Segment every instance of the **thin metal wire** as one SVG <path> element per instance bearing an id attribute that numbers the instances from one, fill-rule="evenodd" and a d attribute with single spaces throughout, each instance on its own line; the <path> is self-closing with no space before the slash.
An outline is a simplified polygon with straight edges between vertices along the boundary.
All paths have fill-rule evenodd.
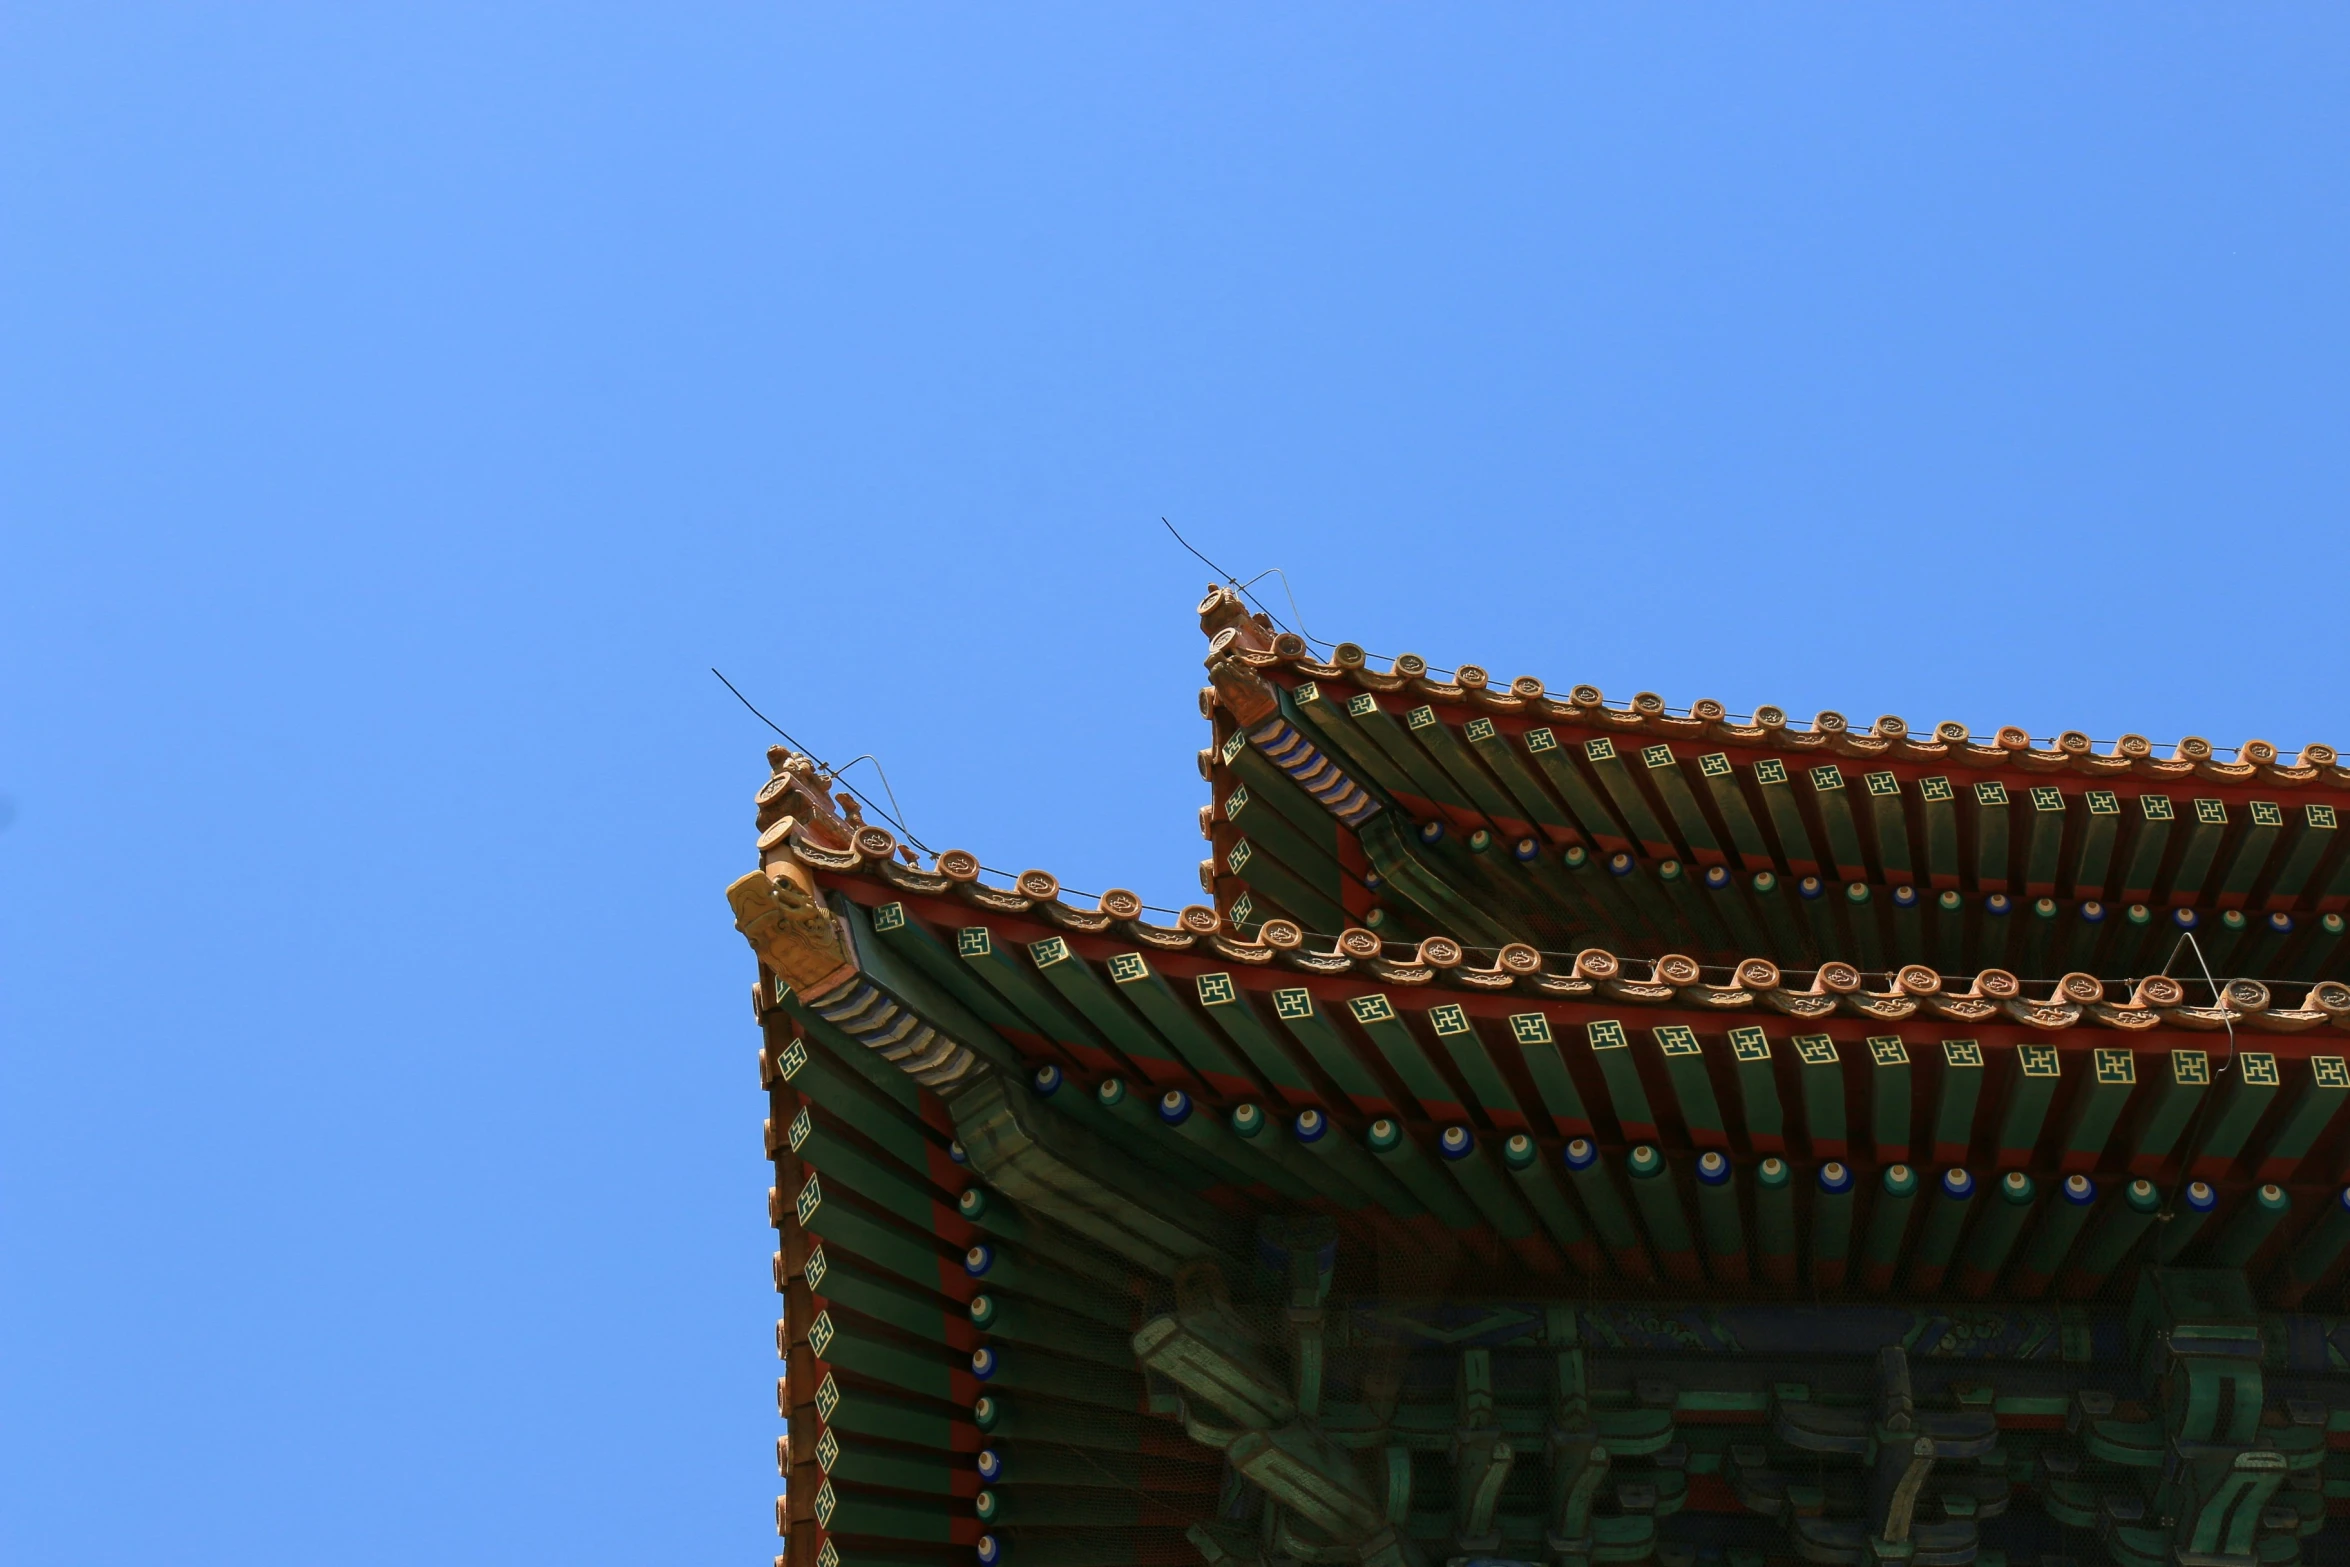
<path id="1" fill-rule="evenodd" d="M 1296 633 L 1314 645 L 1332 649 L 1338 645 L 1306 631 L 1291 583 L 1280 567 L 1267 568 L 1243 583 L 1187 541 L 1164 516 L 1161 521 L 1178 543 L 1258 608 L 1281 630 L 1289 630 L 1248 588 L 1268 575 L 1280 577 L 1298 625 Z M 1665 716 L 1685 718 L 1694 716 L 1692 707 L 1667 704 L 1663 710 Z M 2212 746 L 2214 760 L 2224 753 L 2231 758 L 2240 757 L 2243 746 Z M 1725 714 L 1721 721 L 1744 726 L 1753 723 L 1753 714 Z M 2056 736 L 2029 737 L 2031 745 L 2043 749 L 2055 748 Z M 1426 673 L 1450 678 L 1459 668 L 1428 665 Z M 1630 711 L 1630 700 L 1604 701 L 1599 705 L 1609 710 Z M 2091 744 L 2111 754 L 2118 741 L 2093 739 Z M 1365 657 L 1392 661 L 1395 656 L 1366 650 Z M 2176 751 L 2177 742 L 2170 742 L 2167 748 Z M 1968 739 L 1972 743 L 1976 737 L 1970 732 Z"/>
<path id="2" fill-rule="evenodd" d="M 910 832 L 899 815 L 885 810 L 841 776 L 843 771 L 864 761 L 872 764 L 894 809 L 898 804 L 881 763 L 870 753 L 864 753 L 835 770 L 810 749 L 762 712 L 716 668 L 710 670 L 745 708 L 782 738 L 796 751 L 806 756 L 834 782 L 838 783 L 871 810 L 895 827 L 907 843 L 936 859 L 938 853 Z M 1003 878 L 1007 882 L 1016 883 L 1018 874 L 982 864 L 982 872 Z M 1144 903 L 1140 907 L 1148 911 L 1179 915 L 1181 910 Z M 1070 895 L 1083 898 L 1099 896 L 1064 888 Z"/>
<path id="3" fill-rule="evenodd" d="M 1217 574 L 1223 582 L 1230 585 L 1278 627 L 1284 631 L 1288 629 L 1234 576 L 1195 547 L 1191 545 L 1166 517 L 1162 516 L 1162 523 L 1181 546 Z M 1264 573 L 1260 574 L 1250 582 L 1260 580 Z"/>
<path id="4" fill-rule="evenodd" d="M 1830 959 L 1816 966 L 1777 965 L 1783 977 L 1793 979 L 1816 974 L 1820 968 L 1833 964 L 1846 966 L 1841 959 Z M 1735 988 L 1736 965 L 1700 964 L 1698 968 L 1702 984 L 1704 974 L 1719 974 L 1727 977 L 1717 988 Z M 1882 979 L 1890 983 L 1897 977 L 1898 969 L 1862 970 L 1855 967 L 1862 980 Z M 1399 951 L 1416 954 L 1418 943 L 1381 939 L 1383 952 Z M 1498 955 L 1500 948 L 1457 943 L 1466 955 Z M 1580 953 L 1548 949 L 1532 948 L 1540 957 L 1571 960 Z M 1607 954 L 1622 964 L 1652 964 L 1658 960 L 1614 953 Z M 2044 976 L 2017 976 L 2023 984 L 2054 984 L 2056 979 Z M 1301 932 L 1309 939 L 1335 942 L 1336 938 L 1325 932 L 1305 930 Z M 1941 975 L 1937 976 L 1946 979 L 1972 979 L 1972 975 L 1960 974 Z M 2131 983 L 2138 976 L 2125 976 L 2114 983 Z"/>
<path id="5" fill-rule="evenodd" d="M 844 780 L 808 747 L 804 745 L 761 711 L 713 665 L 710 672 L 756 717 L 786 741 L 794 750 L 807 757 L 832 780 L 838 782 L 866 807 L 894 826 L 905 840 L 926 853 L 936 854 L 905 827 L 903 822 Z"/>
<path id="6" fill-rule="evenodd" d="M 871 810 L 895 827 L 907 843 L 936 859 L 938 853 L 910 832 L 899 815 L 885 810 L 839 775 L 847 768 L 866 761 L 873 765 L 893 808 L 898 804 L 880 762 L 869 752 L 853 758 L 840 769 L 833 769 L 810 749 L 762 712 L 716 668 L 710 670 L 745 708 L 782 738 L 796 751 L 806 756 L 834 782 L 838 783 Z M 1018 874 L 982 864 L 982 872 L 1003 878 L 1006 882 L 1016 883 Z M 1140 907 L 1148 911 L 1179 915 L 1181 910 L 1144 903 Z M 1095 895 L 1064 888 L 1071 896 L 1099 898 Z"/>
<path id="7" fill-rule="evenodd" d="M 937 852 L 911 831 L 881 763 L 871 752 L 863 753 L 835 769 L 756 706 L 715 665 L 710 670 L 746 709 L 793 747 L 870 810 L 896 828 L 902 839 L 935 860 Z M 1212 570 L 1283 631 L 1289 629 L 1249 588 L 1267 576 L 1279 576 L 1297 624 L 1297 634 L 1312 644 L 1332 648 L 1337 645 L 1311 634 L 1306 628 L 1293 587 L 1282 567 L 1269 567 L 1244 583 L 1194 546 L 1163 516 L 1162 523 L 1179 545 Z M 841 775 L 861 761 L 872 764 L 890 803 L 888 811 Z M 981 871 L 1016 883 L 1018 874 L 983 865 Z M 1667 705 L 1663 711 L 1669 716 L 1693 717 L 1692 708 Z M 1752 715 L 1724 714 L 1724 723 L 1751 724 Z M 1458 669 L 1429 665 L 1429 674 L 1450 677 Z M 1151 912 L 1177 914 L 1180 910 L 1144 903 L 1140 907 Z M 1630 701 L 1601 703 L 1607 709 L 1629 711 Z M 2240 747 L 2214 747 L 2215 756 L 2222 751 L 2239 755 Z M 1569 957 L 1573 954 L 1543 951 L 1545 957 Z M 1367 653 L 1367 657 L 1392 659 L 1392 655 Z M 2033 741 L 2037 745 L 2053 746 L 2053 739 Z M 1094 896 L 1064 888 L 1076 897 Z M 1490 951 L 1499 949 L 1463 948 L 1467 951 Z M 2110 748 L 2115 742 L 2091 742 Z M 2231 1030 L 2231 1059 L 2235 1049 Z"/>
<path id="8" fill-rule="evenodd" d="M 835 782 L 839 783 L 866 806 L 896 827 L 904 840 L 936 859 L 936 853 L 911 832 L 902 821 L 902 813 L 883 767 L 873 753 L 863 753 L 851 759 L 840 769 L 833 769 L 805 745 L 756 707 L 723 673 L 713 666 L 711 671 L 745 708 L 799 752 L 807 756 Z M 2215 1007 L 2221 1011 L 2229 1045 L 2227 1058 L 2214 1069 L 2214 1076 L 2222 1076 L 2231 1068 L 2238 1046 L 2220 982 L 2214 978 L 2192 932 L 2182 932 L 2169 958 L 2159 973 L 2166 978 L 2181 949 L 2193 951 L 2205 982 L 2213 994 Z M 860 762 L 871 763 L 893 808 L 887 812 L 840 775 Z M 1195 549 L 1168 523 L 1169 530 L 1185 547 L 1245 593 L 1245 586 L 1238 583 L 1213 562 Z M 2199 1130 L 2204 1111 L 2208 1109 L 2210 1096 L 2205 1094 L 2199 1102 L 2194 1120 L 2190 1122 L 2185 1146 L 2192 1148 L 2194 1131 Z M 1018 874 L 983 864 L 982 871 L 1016 884 Z M 1736 976 L 1736 966 L 1700 965 L 1701 975 L 1710 970 L 1724 972 L 1733 983 Z M 1409 947 L 1416 953 L 1418 944 L 1381 939 L 1382 952 Z M 1561 950 L 1534 948 L 1541 957 L 1572 959 L 1577 954 Z M 1497 954 L 1501 949 L 1462 943 L 1463 953 Z M 1141 902 L 1140 907 L 1151 912 L 1179 915 L 1180 910 Z M 1286 592 L 1289 587 L 1286 575 L 1277 568 L 1271 568 L 1250 581 L 1261 580 L 1264 575 L 1281 575 Z M 1072 897 L 1100 899 L 1098 895 L 1063 887 L 1063 892 Z M 1305 935 L 1335 943 L 1337 937 L 1328 932 L 1306 931 Z M 1818 970 L 1790 969 L 1783 972 L 1794 975 Z M 2171 1217 L 2167 1198 L 2162 1218 Z M 1298 611 L 1292 591 L 1290 595 L 1293 614 Z M 1634 958 L 1630 961 L 1654 961 Z M 1889 978 L 1893 971 L 1883 971 Z"/>
<path id="9" fill-rule="evenodd" d="M 1307 629 L 1295 597 L 1294 589 L 1282 568 L 1276 566 L 1259 573 L 1244 584 L 1240 584 L 1241 591 L 1245 592 L 1248 587 L 1268 576 L 1279 576 L 1291 606 L 1293 615 L 1298 620 L 1298 634 L 1306 641 L 1320 646 L 1334 648 L 1336 644 L 1315 636 Z"/>
<path id="10" fill-rule="evenodd" d="M 889 797 L 893 809 L 898 811 L 900 819 L 904 814 L 895 797 L 881 763 L 872 753 L 868 752 L 853 758 L 838 769 L 831 770 L 835 781 L 841 781 L 841 775 L 860 762 L 870 763 L 880 778 L 882 786 Z M 910 829 L 906 834 L 911 839 Z"/>
<path id="11" fill-rule="evenodd" d="M 1701 977 L 1712 972 L 1728 976 L 1727 988 L 1735 988 L 1737 965 L 1702 964 L 1698 966 Z M 1418 942 L 1381 938 L 1382 952 L 1399 951 L 1417 953 Z M 1498 955 L 1501 948 L 1467 943 L 1449 937 L 1468 955 Z M 1884 979 L 1889 985 L 1897 976 L 1898 969 L 1863 970 L 1853 966 L 1864 981 L 1874 978 Z M 1542 957 L 1569 960 L 1578 956 L 1579 952 L 1534 947 L 1529 943 L 1523 943 Z M 1824 964 L 1809 967 L 1779 965 L 1782 976 L 1790 978 L 1816 974 Z M 1307 938 L 1335 944 L 1338 938 L 1332 933 L 1307 928 L 1300 924 L 1301 933 Z M 2199 965 L 2203 966 L 2206 983 L 2214 988 L 2215 997 L 2223 998 L 2222 983 L 2211 978 L 2207 964 L 2203 964 L 2200 949 L 2197 945 L 2195 949 Z M 1609 952 L 1620 963 L 1652 964 L 1658 960 Z M 2056 979 L 2046 975 L 2018 976 L 2020 982 L 2028 984 L 2054 984 Z M 2229 1036 L 2230 1053 L 2228 1059 L 2231 1064 L 2237 1045 L 2231 1021 L 2222 1019 Z M 2130 975 L 2118 978 L 2112 983 L 2133 984 L 2144 976 Z M 1943 975 L 1937 970 L 1938 977 L 1964 979 L 1973 977 L 1965 974 Z M 2182 932 L 2182 941 L 2192 946 L 2192 933 Z M 2164 969 L 2157 972 L 2167 976 L 2167 963 Z M 2232 976 L 2237 979 L 2250 976 Z M 2177 955 L 2174 947 L 2173 961 Z M 1844 960 L 1828 960 L 1840 963 Z"/>
<path id="12" fill-rule="evenodd" d="M 1017 874 L 982 864 L 980 868 L 984 873 L 1000 877 L 1011 883 L 1017 883 Z M 1063 886 L 1060 890 L 1064 896 L 1079 898 L 1093 898 L 1098 905 L 1100 895 L 1081 891 Z M 1153 912 L 1180 915 L 1181 910 L 1164 906 L 1140 903 L 1140 908 Z"/>
<path id="13" fill-rule="evenodd" d="M 2166 978 L 2182 947 L 2192 951 L 2206 983 L 2211 989 L 2215 1008 L 2220 1011 L 2230 1047 L 2226 1060 L 2213 1070 L 2213 1089 L 2232 1065 L 2238 1048 L 2226 993 L 2213 978 L 2193 931 L 2183 931 L 2160 972 Z M 2208 1089 L 2199 1098 L 2182 1143 L 2181 1189 L 2195 1156 L 2196 1141 L 2205 1113 L 2216 1096 Z M 2157 1217 L 2161 1223 L 2173 1220 L 2176 1196 L 2175 1192 L 2165 1196 Z"/>

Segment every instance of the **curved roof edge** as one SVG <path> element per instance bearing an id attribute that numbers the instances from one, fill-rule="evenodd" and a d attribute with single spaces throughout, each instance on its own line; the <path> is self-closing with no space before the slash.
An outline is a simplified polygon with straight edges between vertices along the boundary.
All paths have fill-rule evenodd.
<path id="1" fill-rule="evenodd" d="M 1262 614 L 1252 613 L 1230 587 L 1214 583 L 1198 609 L 1203 630 L 1254 667 L 1290 669 L 1303 678 L 1349 682 L 1367 691 L 1403 693 L 1470 711 L 1528 714 L 1667 739 L 1705 739 L 1723 744 L 1849 756 L 2103 776 L 2126 773 L 2155 779 L 2350 787 L 2350 772 L 2332 745 L 2306 744 L 2290 761 L 2269 741 L 2251 738 L 2234 747 L 2235 761 L 2219 761 L 2223 748 L 2194 735 L 2176 742 L 2162 758 L 2154 741 L 2127 733 L 2101 751 L 2084 731 L 2067 730 L 2042 742 L 2020 726 L 2002 726 L 1986 742 L 1956 720 L 1937 723 L 1930 737 L 1920 738 L 1898 717 L 1884 715 L 1862 729 L 1831 709 L 1800 727 L 1784 710 L 1766 704 L 1741 721 L 1710 697 L 1678 710 L 1654 692 L 1639 692 L 1621 706 L 1610 704 L 1595 685 L 1576 685 L 1562 698 L 1551 694 L 1540 678 L 1525 674 L 1499 684 L 1481 665 L 1461 664 L 1446 681 L 1419 654 L 1399 654 L 1385 671 L 1373 670 L 1365 650 L 1351 642 L 1336 643 L 1328 660 L 1317 657 L 1303 635 L 1278 629 Z"/>
<path id="2" fill-rule="evenodd" d="M 2050 1032 L 2088 1025 L 2132 1033 L 2166 1027 L 2217 1032 L 2236 1026 L 2267 1034 L 2330 1028 L 2350 1031 L 2350 986 L 2330 980 L 2274 989 L 2253 979 L 2225 981 L 2222 1005 L 2192 1005 L 2183 982 L 2157 974 L 2123 986 L 2080 973 L 2032 986 L 2002 968 L 1951 978 L 1916 963 L 1881 973 L 1833 959 L 1812 969 L 1784 971 L 1768 958 L 1750 957 L 1726 969 L 1673 953 L 1651 960 L 1625 959 L 1595 946 L 1567 957 L 1515 942 L 1494 952 L 1490 965 L 1473 964 L 1463 943 L 1441 934 L 1410 944 L 1408 952 L 1361 927 L 1313 940 L 1291 920 L 1270 919 L 1245 938 L 1208 905 L 1186 906 L 1172 926 L 1146 921 L 1141 898 L 1120 888 L 1102 893 L 1090 909 L 1064 899 L 1058 878 L 1041 868 L 1022 871 L 1008 890 L 985 884 L 978 856 L 958 848 L 940 852 L 928 871 L 911 861 L 888 829 L 865 823 L 835 835 L 763 804 L 761 845 L 829 877 L 872 881 L 895 894 L 957 902 L 989 915 L 1027 917 L 1069 933 L 1131 941 L 1139 948 L 1326 976 L 1357 975 L 1384 985 L 1520 994 L 1562 1001 L 1591 998 L 1717 1013 L 1776 1013 L 1801 1022 L 1845 1015 L 1888 1025 L 1912 1019 L 1970 1025 L 2017 1024 Z"/>

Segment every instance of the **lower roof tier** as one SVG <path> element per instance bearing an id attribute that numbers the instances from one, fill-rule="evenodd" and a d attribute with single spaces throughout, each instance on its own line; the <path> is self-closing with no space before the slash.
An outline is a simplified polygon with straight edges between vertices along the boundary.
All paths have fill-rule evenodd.
<path id="1" fill-rule="evenodd" d="M 936 1086 L 995 1072 L 1146 1148 L 1178 1139 L 1185 1114 L 1294 1163 L 1287 1189 L 1393 1199 L 1413 1212 L 1436 1211 L 1425 1192 L 1374 1176 L 1389 1164 L 1456 1153 L 1572 1186 L 1585 1167 L 1692 1182 L 1763 1178 L 1754 1160 L 1815 1172 L 1833 1163 L 1862 1185 L 1899 1166 L 1951 1171 L 2020 1202 L 2059 1204 L 2075 1176 L 2108 1193 L 2135 1178 L 2175 1210 L 2184 1182 L 2203 1182 L 2221 1211 L 2256 1214 L 2260 1187 L 2282 1192 L 2291 1229 L 2320 1222 L 2350 1171 L 2350 1061 L 2339 1042 L 2350 1010 L 2276 1013 L 2070 998 L 1875 996 L 1865 990 L 1746 991 L 1625 979 L 1592 956 L 1573 975 L 1480 973 L 1453 965 L 1324 964 L 1310 952 L 1187 930 L 1076 912 L 894 865 L 810 871 L 785 842 L 810 890 L 807 923 L 787 924 L 768 874 L 746 877 L 733 891 L 739 922 L 768 962 L 766 1006 L 783 996 L 818 1029 L 874 1045 Z M 1449 1213 L 1471 1224 L 1494 1216 L 1455 1197 Z M 1543 1226 L 1528 1227 L 1528 1250 L 1548 1253 Z"/>
<path id="2" fill-rule="evenodd" d="M 2275 1103 L 2244 1127 L 2243 1172 L 2329 1180 L 2337 1174 L 2333 1110 L 2350 1087 L 2350 986 L 2230 984 L 2215 999 L 2158 976 L 2124 988 L 2074 976 L 2054 986 L 2028 986 L 1997 970 L 1955 984 L 1926 969 L 1900 970 L 1884 984 L 1842 963 L 1793 976 L 1753 959 L 1714 979 L 1689 959 L 1625 964 L 1594 948 L 1560 965 L 1519 950 L 1484 968 L 1440 938 L 1392 960 L 1376 939 L 1321 948 L 1276 924 L 1239 938 L 1205 907 L 1161 927 L 1113 894 L 1091 911 L 1066 903 L 1047 875 L 1029 872 L 1016 892 L 989 888 L 946 855 L 941 873 L 800 846 L 835 899 L 860 964 L 882 964 L 953 1005 L 973 1048 L 1015 1058 L 1005 1038 L 1087 1080 L 1112 1072 L 1143 1085 L 1329 1112 L 1631 1141 L 1663 1131 L 1686 1148 L 1799 1136 L 1818 1146 L 1859 1147 L 1862 1125 L 1887 1158 L 1924 1158 L 1933 1146 L 2053 1151 L 2046 1138 L 2105 1136 L 2065 1167 L 2174 1170 L 2188 1123 L 2152 1113 L 2156 1101 Z M 2324 1109 L 2290 1167 L 2261 1138 Z M 2036 1103 L 2042 1119 L 2028 1130 L 1991 1119 Z M 1962 1127 L 1951 1095 L 1982 1082 Z M 2076 1101 L 2103 1097 L 2113 1113 L 2076 1116 Z M 1837 1083 L 1834 1111 L 1805 1081 Z M 2196 1170 L 2219 1171 L 2218 1153 L 2202 1152 Z"/>
<path id="3" fill-rule="evenodd" d="M 2164 1217 L 2147 1181 L 1921 1180 L 1894 1165 L 1865 1182 L 1815 1156 L 1672 1159 L 1649 1146 L 1578 1158 L 1574 1139 L 1520 1164 L 1515 1147 L 1370 1125 L 1359 1145 L 1229 1114 L 1078 1086 L 1049 1060 L 1017 1082 L 990 1061 L 926 1088 L 889 1058 L 919 1034 L 863 979 L 801 994 L 761 976 L 779 1254 L 784 1559 L 809 1564 L 997 1562 L 1250 1564 L 1349 1559 L 1405 1567 L 1472 1554 L 1567 1562 L 1844 1562 L 1847 1556 L 1989 1564 L 2060 1554 L 2139 1567 L 2208 1567 L 2171 1538 L 2182 1517 L 2222 1532 L 2236 1515 L 2251 1559 L 2287 1567 L 2350 1501 L 2350 1319 L 2263 1308 L 2331 1294 L 2350 1209 L 2251 1190 Z M 1930 1456 L 1899 1506 L 1873 1453 Z M 2161 1467 L 2182 1440 L 2220 1461 L 2202 1487 Z"/>
<path id="4" fill-rule="evenodd" d="M 1504 948 L 1486 965 L 1433 936 L 1400 962 L 1376 936 L 1324 944 L 1270 921 L 1243 935 L 1206 907 L 1161 927 L 1124 893 L 1078 908 L 1041 872 L 992 888 L 968 855 L 903 864 L 886 832 L 814 828 L 779 812 L 763 820 L 761 867 L 728 889 L 737 925 L 756 952 L 783 1354 L 780 1524 L 790 1567 L 1348 1563 L 1409 1567 L 1445 1560 L 1967 1566 L 2062 1554 L 2140 1567 L 2293 1567 L 2349 1484 L 2350 1337 L 2339 1312 L 2350 1258 L 2350 1063 L 2333 1049 L 2350 996 L 2232 984 L 2212 1007 L 2150 982 L 2116 995 L 2086 977 L 2039 995 L 1997 972 L 1950 987 L 1929 971 L 1880 992 L 1833 963 L 1798 988 L 1760 959 L 1715 985 L 1695 966 Z"/>

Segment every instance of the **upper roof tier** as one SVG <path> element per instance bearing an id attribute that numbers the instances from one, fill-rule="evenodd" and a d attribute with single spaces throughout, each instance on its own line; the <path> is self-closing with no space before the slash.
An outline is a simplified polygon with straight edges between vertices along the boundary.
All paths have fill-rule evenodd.
<path id="1" fill-rule="evenodd" d="M 1952 722 L 1922 740 L 1890 716 L 1861 733 L 1832 711 L 1799 728 L 1773 707 L 1737 723 L 1711 699 L 1678 713 L 1651 692 L 1617 708 L 1587 685 L 1555 698 L 1532 676 L 1499 686 L 1473 665 L 1439 681 L 1415 654 L 1375 672 L 1355 645 L 1339 644 L 1327 661 L 1216 586 L 1199 607 L 1211 643 L 1202 706 L 1216 732 L 1200 763 L 1214 790 L 1201 824 L 1214 849 L 1201 874 L 1222 915 L 1243 931 L 1277 914 L 1318 935 L 1356 926 L 1404 941 L 1440 934 L 1489 951 L 1514 941 L 1562 956 L 1591 945 L 1646 958 L 1675 953 L 1725 965 L 1758 954 L 1793 969 L 1840 959 L 1871 972 L 1917 963 L 1953 975 L 2003 967 L 2035 980 L 2073 971 L 2118 980 L 2157 971 L 2315 981 L 2340 962 L 2350 863 L 2338 822 L 2350 799 L 2350 774 L 2330 746 L 2308 745 L 2289 763 L 2258 739 L 2222 763 L 2208 742 L 2190 737 L 2162 759 L 2142 736 L 2125 736 L 2102 754 L 2077 730 L 2042 745 L 2012 726 L 1983 743 Z"/>

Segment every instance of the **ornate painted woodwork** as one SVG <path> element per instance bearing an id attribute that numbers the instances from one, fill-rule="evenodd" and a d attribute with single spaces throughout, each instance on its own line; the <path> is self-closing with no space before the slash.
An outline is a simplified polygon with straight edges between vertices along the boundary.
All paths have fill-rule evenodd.
<path id="1" fill-rule="evenodd" d="M 2276 1567 L 2349 1555 L 2327 1521 L 2350 1506 L 2350 984 L 2337 977 L 2350 870 L 2336 822 L 2350 779 L 2329 749 L 2154 747 L 1871 725 L 1571 693 L 1337 647 L 1325 662 L 1217 589 L 1208 596 L 1203 902 L 1160 924 L 1131 892 L 1073 900 L 1046 871 L 992 878 L 967 851 L 921 857 L 861 816 L 808 759 L 777 750 L 756 804 L 758 866 L 726 894 L 754 954 L 778 1295 L 785 1564 L 1538 1564 Z"/>

